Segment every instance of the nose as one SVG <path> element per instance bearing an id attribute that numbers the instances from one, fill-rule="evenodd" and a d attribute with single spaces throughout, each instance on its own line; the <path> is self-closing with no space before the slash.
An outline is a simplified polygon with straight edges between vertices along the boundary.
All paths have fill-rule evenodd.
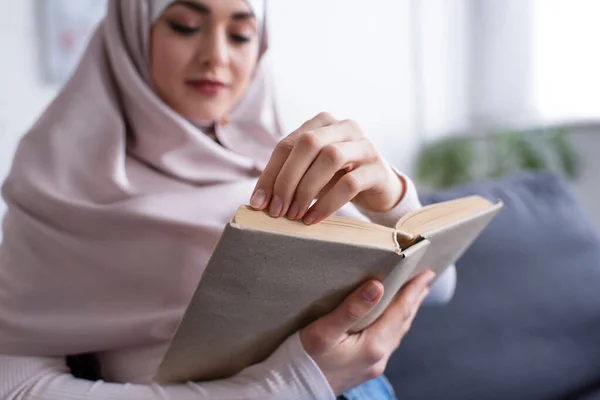
<path id="1" fill-rule="evenodd" d="M 229 62 L 229 52 L 227 36 L 226 32 L 219 29 L 215 29 L 208 35 L 202 56 L 203 63 L 213 66 L 226 66 Z"/>

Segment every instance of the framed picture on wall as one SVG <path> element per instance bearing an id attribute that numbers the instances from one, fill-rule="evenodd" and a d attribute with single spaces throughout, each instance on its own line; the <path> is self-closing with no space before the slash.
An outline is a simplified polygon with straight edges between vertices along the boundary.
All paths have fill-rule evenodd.
<path id="1" fill-rule="evenodd" d="M 62 83 L 69 77 L 80 58 L 93 32 L 106 12 L 106 0 L 38 0 L 40 24 L 41 30 L 40 40 L 43 72 L 47 82 L 58 84 Z"/>

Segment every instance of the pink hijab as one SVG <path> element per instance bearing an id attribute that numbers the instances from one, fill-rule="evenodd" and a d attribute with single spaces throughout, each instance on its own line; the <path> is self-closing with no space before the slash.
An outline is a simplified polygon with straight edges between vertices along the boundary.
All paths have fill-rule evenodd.
<path id="1" fill-rule="evenodd" d="M 72 78 L 21 142 L 2 192 L 9 207 L 4 222 L 4 241 L 0 247 L 0 353 L 54 357 L 93 351 L 108 360 L 113 350 L 146 347 L 157 354 L 164 351 L 203 272 L 208 259 L 226 223 L 240 204 L 247 203 L 257 178 L 282 134 L 271 89 L 262 62 L 245 97 L 231 114 L 229 124 L 216 126 L 221 146 L 167 106 L 154 94 L 147 82 L 147 55 L 153 8 L 170 1 L 130 0 L 110 0 L 106 18 L 101 22 Z M 267 48 L 266 31 L 263 25 L 261 56 Z"/>

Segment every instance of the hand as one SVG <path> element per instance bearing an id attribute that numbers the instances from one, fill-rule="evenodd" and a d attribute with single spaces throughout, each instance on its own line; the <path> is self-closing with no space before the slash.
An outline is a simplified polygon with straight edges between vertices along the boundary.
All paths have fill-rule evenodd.
<path id="1" fill-rule="evenodd" d="M 409 330 L 419 308 L 429 291 L 428 286 L 434 278 L 434 272 L 424 271 L 409 282 L 375 322 L 363 331 L 355 334 L 348 334 L 347 331 L 359 320 L 375 307 L 383 295 L 383 286 L 377 281 L 369 281 L 354 292 L 337 308 L 332 312 L 319 319 L 300 331 L 300 339 L 306 351 L 313 359 L 319 367 L 337 396 L 348 390 L 382 374 L 392 353 L 400 344 L 402 338 Z"/>
<path id="2" fill-rule="evenodd" d="M 274 217 L 280 217 L 284 215 L 293 220 L 301 219 L 308 224 L 316 223 L 329 216 L 350 201 L 367 210 L 378 212 L 388 211 L 401 199 L 405 190 L 405 182 L 383 159 L 355 122 L 349 120 L 337 121 L 328 114 L 322 113 L 306 122 L 298 129 L 282 140 L 276 147 L 254 190 L 250 203 L 253 208 L 260 210 L 268 209 L 269 214 Z M 318 200 L 311 206 L 314 199 Z"/>

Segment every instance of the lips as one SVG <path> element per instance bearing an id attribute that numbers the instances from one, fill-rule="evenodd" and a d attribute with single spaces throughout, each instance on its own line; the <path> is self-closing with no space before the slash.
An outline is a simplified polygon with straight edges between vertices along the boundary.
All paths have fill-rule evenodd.
<path id="1" fill-rule="evenodd" d="M 203 94 L 211 96 L 217 95 L 227 88 L 226 84 L 218 80 L 210 79 L 199 79 L 197 80 L 188 80 L 186 83 L 195 90 Z"/>

